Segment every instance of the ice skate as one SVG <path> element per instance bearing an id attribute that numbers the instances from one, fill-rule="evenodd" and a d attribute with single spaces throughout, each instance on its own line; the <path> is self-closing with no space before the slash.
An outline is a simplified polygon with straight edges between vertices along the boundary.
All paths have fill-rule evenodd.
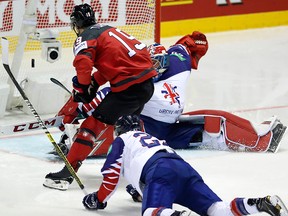
<path id="1" fill-rule="evenodd" d="M 176 211 L 170 216 L 190 216 L 191 214 L 191 212 L 183 211 Z"/>
<path id="2" fill-rule="evenodd" d="M 261 212 L 265 212 L 270 215 L 275 216 L 288 216 L 288 212 L 287 208 L 280 198 L 276 195 L 272 196 L 267 196 L 263 198 L 253 199 L 249 199 L 248 202 L 249 205 L 254 205 L 256 204 L 257 209 Z"/>
<path id="3" fill-rule="evenodd" d="M 276 125 L 272 131 L 273 134 L 272 137 L 271 143 L 267 151 L 268 152 L 276 153 L 278 150 L 280 146 L 280 142 L 285 132 L 287 127 L 285 126 L 278 120 L 277 124 Z"/>
<path id="4" fill-rule="evenodd" d="M 45 176 L 45 181 L 43 184 L 43 186 L 54 189 L 63 190 L 63 191 L 68 189 L 70 184 L 72 183 L 74 178 L 71 175 L 67 167 L 65 166 L 61 171 L 54 173 L 50 173 Z"/>

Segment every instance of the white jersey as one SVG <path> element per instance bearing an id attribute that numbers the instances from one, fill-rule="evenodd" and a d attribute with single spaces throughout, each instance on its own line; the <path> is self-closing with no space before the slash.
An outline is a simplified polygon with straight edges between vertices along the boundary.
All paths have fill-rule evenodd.
<path id="1" fill-rule="evenodd" d="M 174 150 L 168 146 L 164 140 L 160 140 L 144 132 L 138 131 L 130 131 L 123 134 L 118 137 L 113 141 L 111 150 L 108 154 L 105 162 L 101 171 L 103 175 L 103 181 L 98 192 L 101 202 L 106 202 L 115 191 L 121 174 L 126 178 L 129 183 L 136 187 L 137 191 L 142 195 L 142 192 L 139 184 L 141 175 L 143 168 L 146 163 L 157 151 L 165 149 L 169 152 L 174 152 Z"/>
<path id="2" fill-rule="evenodd" d="M 140 177 L 144 166 L 149 159 L 158 151 L 164 149 L 168 150 L 173 151 L 169 146 L 167 146 L 166 142 L 143 132 L 139 132 L 132 131 L 134 132 L 129 132 L 124 134 L 120 136 L 122 140 L 124 140 L 125 145 L 123 153 L 123 175 L 130 183 L 136 187 L 137 191 L 141 192 L 139 187 Z"/>
<path id="3" fill-rule="evenodd" d="M 188 53 L 184 47 L 180 45 L 176 45 L 171 47 L 168 51 L 170 64 L 168 69 L 163 74 L 158 81 L 154 83 L 154 93 L 150 100 L 146 103 L 142 112 L 141 111 L 141 115 L 147 116 L 161 122 L 170 123 L 175 123 L 183 111 L 186 95 L 186 88 L 191 71 L 191 64 L 190 57 Z"/>
<path id="4" fill-rule="evenodd" d="M 189 79 L 190 71 L 184 72 L 171 77 L 165 80 L 161 80 L 154 84 L 154 93 L 150 100 L 146 103 L 143 110 L 140 115 L 148 116 L 154 119 L 162 122 L 171 123 L 175 123 L 183 111 L 184 107 L 185 99 L 186 95 L 185 90 L 186 92 L 186 80 Z"/>

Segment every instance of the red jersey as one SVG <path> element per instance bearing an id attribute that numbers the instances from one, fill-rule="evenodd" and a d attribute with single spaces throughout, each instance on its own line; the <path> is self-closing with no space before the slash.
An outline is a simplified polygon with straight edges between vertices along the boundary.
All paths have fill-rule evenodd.
<path id="1" fill-rule="evenodd" d="M 74 46 L 74 53 L 75 57 L 73 65 L 76 68 L 78 80 L 80 84 L 86 85 L 90 84 L 93 67 L 95 67 L 97 70 L 93 75 L 96 81 L 99 85 L 103 85 L 108 81 L 111 87 L 111 91 L 118 92 L 126 89 L 133 84 L 140 83 L 158 74 L 157 73 L 154 68 L 145 44 L 142 43 L 133 37 L 116 28 L 106 25 L 96 24 L 89 27 L 76 39 Z"/>

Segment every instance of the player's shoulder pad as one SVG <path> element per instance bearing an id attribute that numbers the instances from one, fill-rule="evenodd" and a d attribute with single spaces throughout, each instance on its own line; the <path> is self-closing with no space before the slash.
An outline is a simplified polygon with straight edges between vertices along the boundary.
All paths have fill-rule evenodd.
<path id="1" fill-rule="evenodd" d="M 171 59 L 172 56 L 178 57 L 181 61 L 185 61 L 186 59 L 190 59 L 190 57 L 189 53 L 186 48 L 186 47 L 180 44 L 175 44 L 177 45 L 174 45 L 170 47 L 169 47 L 168 51 L 167 51 Z"/>
<path id="2" fill-rule="evenodd" d="M 189 55 L 189 53 L 186 48 L 186 47 L 181 44 L 176 44 L 171 46 L 170 46 L 167 52 L 169 54 L 171 54 L 173 52 L 177 52 L 182 54 Z"/>

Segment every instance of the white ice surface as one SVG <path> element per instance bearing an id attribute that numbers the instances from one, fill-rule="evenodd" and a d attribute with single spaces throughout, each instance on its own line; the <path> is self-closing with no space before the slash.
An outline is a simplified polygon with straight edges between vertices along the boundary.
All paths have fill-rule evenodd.
<path id="1" fill-rule="evenodd" d="M 288 125 L 287 111 L 288 105 L 288 80 L 287 76 L 288 60 L 288 27 L 264 28 L 263 29 L 207 34 L 209 42 L 209 50 L 206 56 L 201 59 L 199 70 L 192 73 L 186 110 L 203 109 L 221 109 L 232 111 L 252 121 L 260 122 L 273 115 L 277 115 L 285 125 Z M 36 134 L 13 137 L 0 137 L 0 215 L 7 216 L 71 216 L 106 215 L 129 216 L 140 215 L 141 205 L 133 202 L 125 190 L 126 181 L 122 178 L 119 188 L 109 201 L 106 209 L 93 212 L 85 210 L 81 203 L 84 193 L 74 181 L 69 190 L 64 192 L 45 188 L 42 184 L 47 173 L 58 171 L 63 167 L 63 163 L 56 160 L 52 156 L 45 154 L 54 148 L 44 133 L 40 131 Z M 208 185 L 223 199 L 229 201 L 237 196 L 244 197 L 254 197 L 277 194 L 288 204 L 288 197 L 287 183 L 288 175 L 287 169 L 288 155 L 288 138 L 286 133 L 277 154 L 237 153 L 202 150 L 187 150 L 177 151 L 201 174 Z M 80 178 L 88 192 L 94 192 L 98 187 L 102 178 L 100 171 L 104 159 L 91 159 L 84 162 L 78 173 Z M 13 122 L 22 122 L 29 119 L 34 120 L 31 116 L 24 116 L 8 113 L 0 122 L 1 126 Z M 173 44 L 179 37 L 161 40 L 166 45 Z M 60 136 L 59 132 L 52 130 L 53 137 L 58 140 Z M 175 209 L 182 209 L 182 206 L 175 205 Z"/>

